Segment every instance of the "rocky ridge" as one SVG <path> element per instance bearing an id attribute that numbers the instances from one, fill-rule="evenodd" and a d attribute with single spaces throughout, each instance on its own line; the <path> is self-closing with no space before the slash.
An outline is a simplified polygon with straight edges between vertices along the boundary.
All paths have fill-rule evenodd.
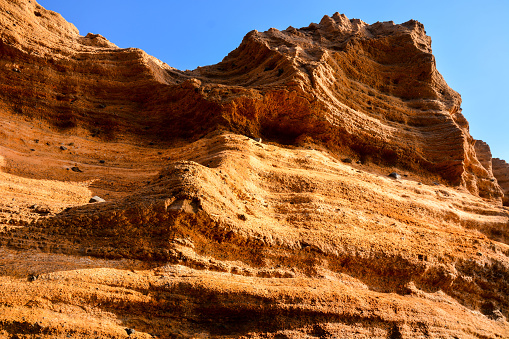
<path id="1" fill-rule="evenodd" d="M 248 33 L 240 45 L 219 64 L 181 72 L 137 49 L 120 49 L 96 33 L 83 36 L 60 16 L 31 1 L 0 1 L 0 53 L 1 189 L 4 199 L 0 204 L 0 334 L 9 337 L 140 337 L 310 337 L 355 336 L 361 338 L 437 337 L 505 338 L 509 332 L 509 238 L 509 210 L 501 205 L 509 171 L 506 163 L 492 157 L 487 145 L 470 137 L 467 123 L 461 113 L 459 94 L 450 89 L 435 67 L 430 40 L 421 24 L 413 20 L 399 25 L 389 22 L 369 24 L 337 14 L 304 28 Z M 94 196 L 105 198 L 105 202 L 89 203 Z M 397 171 L 396 180 L 386 175 Z"/>

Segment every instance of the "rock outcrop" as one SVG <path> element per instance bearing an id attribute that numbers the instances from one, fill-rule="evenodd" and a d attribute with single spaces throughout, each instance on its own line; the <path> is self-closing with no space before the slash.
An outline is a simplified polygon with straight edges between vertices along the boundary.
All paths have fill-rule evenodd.
<path id="1" fill-rule="evenodd" d="M 255 31 L 248 34 L 240 46 L 219 64 L 187 72 L 180 72 L 136 49 L 119 49 L 100 35 L 92 34 L 81 37 L 75 27 L 67 23 L 57 14 L 44 10 L 34 3 L 15 1 L 7 7 L 1 21 L 5 28 L 1 41 L 5 77 L 0 98 L 7 112 L 33 119 L 42 119 L 62 129 L 81 129 L 104 139 L 114 139 L 118 133 L 140 136 L 156 136 L 160 139 L 198 138 L 218 128 L 286 143 L 296 143 L 312 140 L 326 145 L 331 151 L 352 153 L 361 159 L 414 170 L 435 173 L 451 184 L 466 186 L 472 193 L 498 200 L 502 195 L 500 188 L 492 183 L 488 173 L 475 157 L 474 141 L 468 132 L 468 124 L 461 112 L 459 94 L 450 89 L 436 69 L 430 41 L 421 24 L 413 20 L 400 25 L 388 22 L 369 25 L 359 20 L 349 20 L 343 15 L 325 16 L 320 23 L 301 29 L 289 28 L 283 32 L 273 29 L 263 33 Z M 28 27 L 32 29 L 29 37 L 23 31 Z"/>
<path id="2" fill-rule="evenodd" d="M 479 161 L 483 167 L 487 170 L 488 174 L 488 176 L 492 178 L 494 177 L 493 172 L 493 166 L 492 162 L 493 160 L 491 150 L 488 144 L 485 142 L 481 140 L 475 140 L 475 149 L 476 155 Z"/>
<path id="3" fill-rule="evenodd" d="M 504 206 L 509 206 L 509 165 L 506 161 L 497 158 L 493 158 L 492 162 L 493 166 L 493 172 L 495 176 L 505 195 L 503 199 Z"/>
<path id="4" fill-rule="evenodd" d="M 399 25 L 389 22 L 370 24 L 336 14 L 308 27 L 248 33 L 240 45 L 218 64 L 183 73 L 137 49 L 120 49 L 99 34 L 80 35 L 77 29 L 56 13 L 46 10 L 32 0 L 0 0 L 0 126 L 0 336 L 15 338 L 27 337 L 162 338 L 218 337 L 281 338 L 326 337 L 393 338 L 453 337 L 462 338 L 506 338 L 509 334 L 509 209 L 499 204 L 508 188 L 509 165 L 493 157 L 486 143 L 472 139 L 461 111 L 459 94 L 450 89 L 436 69 L 430 39 L 421 24 L 412 20 Z"/>

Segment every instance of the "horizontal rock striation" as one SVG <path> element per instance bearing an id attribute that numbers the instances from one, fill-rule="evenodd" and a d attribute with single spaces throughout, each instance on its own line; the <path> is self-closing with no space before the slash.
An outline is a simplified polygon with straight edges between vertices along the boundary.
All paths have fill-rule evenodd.
<path id="1" fill-rule="evenodd" d="M 198 138 L 213 130 L 222 128 L 252 136 L 258 136 L 290 144 L 313 140 L 327 146 L 331 151 L 355 155 L 363 160 L 437 174 L 453 185 L 464 185 L 473 193 L 487 198 L 500 199 L 502 193 L 488 172 L 475 158 L 474 141 L 468 133 L 468 124 L 461 112 L 459 94 L 449 88 L 436 69 L 430 41 L 421 23 L 412 20 L 400 25 L 388 22 L 369 25 L 359 20 L 349 20 L 343 15 L 325 16 L 320 23 L 299 29 L 291 27 L 283 31 L 250 32 L 236 50 L 232 52 L 219 64 L 185 72 L 178 71 L 137 49 L 120 49 L 98 34 L 80 35 L 74 26 L 64 21 L 58 14 L 45 10 L 34 2 L 16 1 L 7 3 L 1 18 L 4 29 L 0 41 L 4 78 L 1 89 L 0 102 L 5 111 L 30 119 L 41 119 L 61 129 L 112 140 L 120 133 L 136 138 L 150 136 L 165 140 Z M 29 26 L 32 32 L 29 36 L 23 33 Z"/>
<path id="2" fill-rule="evenodd" d="M 0 0 L 0 203 L 0 337 L 143 338 L 302 338 L 306 337 L 413 338 L 507 338 L 509 334 L 509 209 L 499 203 L 508 188 L 509 165 L 491 155 L 488 144 L 472 139 L 460 107 L 461 99 L 437 72 L 428 37 L 421 24 L 412 20 L 399 25 L 389 22 L 369 24 L 337 14 L 303 28 L 248 33 L 240 45 L 218 64 L 183 73 L 135 48 L 120 49 L 99 34 L 80 35 L 77 29 L 56 13 L 46 10 L 32 0 Z"/>
<path id="3" fill-rule="evenodd" d="M 505 195 L 503 199 L 504 206 L 509 206 L 509 165 L 506 161 L 496 158 L 492 159 L 493 168 L 493 172 L 495 176 Z"/>
<path id="4" fill-rule="evenodd" d="M 452 184 L 464 184 L 471 192 L 485 197 L 499 199 L 501 195 L 500 188 L 491 181 L 492 177 L 475 157 L 474 142 L 468 132 L 468 124 L 461 112 L 459 94 L 449 88 L 437 70 L 431 50 L 431 39 L 426 35 L 422 24 L 412 20 L 400 25 L 388 22 L 369 25 L 359 20 L 350 20 L 336 13 L 333 17 L 325 16 L 320 23 L 299 29 L 291 27 L 283 31 L 272 29 L 263 33 L 255 31 L 248 34 L 240 46 L 217 65 L 201 68 L 196 71 L 205 79 L 212 79 L 216 82 L 257 89 L 264 97 L 232 99 L 230 105 L 232 123 L 245 133 L 260 134 L 292 143 L 309 138 L 326 144 L 329 148 L 352 153 L 364 160 L 394 165 L 418 171 L 422 169 L 437 173 Z"/>
<path id="5" fill-rule="evenodd" d="M 161 334 L 168 338 L 196 335 L 196 329 L 214 336 L 279 335 L 299 336 L 317 331 L 337 336 L 359 332 L 377 338 L 386 338 L 395 332 L 407 337 L 457 335 L 500 337 L 507 333 L 509 264 L 508 211 L 459 190 L 420 184 L 412 179 L 396 181 L 385 176 L 368 172 L 364 165 L 355 170 L 324 152 L 307 149 L 290 149 L 261 143 L 237 134 L 220 134 L 201 139 L 184 147 L 165 150 L 175 160 L 156 173 L 146 174 L 132 183 L 146 183 L 127 195 L 107 202 L 70 207 L 35 223 L 0 234 L 0 244 L 13 251 L 53 253 L 65 262 L 48 267 L 31 264 L 26 274 L 38 275 L 32 291 L 24 293 L 29 297 L 61 281 L 74 280 L 83 291 L 69 288 L 71 295 L 81 293 L 79 304 L 129 319 L 140 332 Z M 89 269 L 63 271 L 52 267 L 68 266 L 65 260 L 85 256 L 90 263 Z M 110 182 L 106 168 L 91 175 Z M 71 303 L 72 298 L 53 296 L 52 303 Z M 138 158 L 150 158 L 151 149 L 139 149 Z M 100 289 L 96 298 L 88 293 L 90 286 Z M 84 179 L 93 166 L 82 166 Z M 132 160 L 138 172 L 144 162 Z M 143 320 L 148 311 L 151 315 L 150 320 Z M 93 274 L 94 266 L 103 268 Z M 172 314 L 169 324 L 167 312 Z"/>

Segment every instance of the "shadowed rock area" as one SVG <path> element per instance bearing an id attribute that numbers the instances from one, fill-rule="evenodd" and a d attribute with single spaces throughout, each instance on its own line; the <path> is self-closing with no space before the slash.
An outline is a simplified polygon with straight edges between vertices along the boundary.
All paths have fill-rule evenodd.
<path id="1" fill-rule="evenodd" d="M 99 34 L 82 35 L 58 14 L 44 9 L 33 0 L 0 0 L 0 224 L 0 336 L 11 338 L 314 338 L 505 338 L 509 336 L 509 205 L 509 164 L 493 157 L 487 144 L 470 136 L 458 93 L 450 89 L 436 69 L 430 40 L 420 22 L 366 24 L 337 13 L 305 28 L 248 32 L 241 44 L 218 64 L 184 72 L 173 68 L 135 48 L 121 49 Z"/>

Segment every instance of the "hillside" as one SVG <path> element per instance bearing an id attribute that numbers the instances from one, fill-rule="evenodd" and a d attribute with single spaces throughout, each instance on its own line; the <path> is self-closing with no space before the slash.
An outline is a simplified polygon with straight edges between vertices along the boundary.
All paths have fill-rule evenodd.
<path id="1" fill-rule="evenodd" d="M 33 0 L 0 0 L 0 195 L 0 338 L 207 338 L 307 338 L 311 337 L 400 338 L 503 338 L 509 336 L 509 227 L 508 187 L 509 167 L 504 160 L 492 159 L 488 145 L 470 136 L 466 120 L 461 113 L 461 98 L 437 72 L 429 38 L 420 22 L 366 24 L 337 13 L 305 28 L 249 32 L 239 46 L 216 65 L 181 72 L 135 48 L 120 49 L 99 34 L 82 35 L 58 14 L 44 9 Z M 95 195 L 106 201 L 92 202 Z"/>

